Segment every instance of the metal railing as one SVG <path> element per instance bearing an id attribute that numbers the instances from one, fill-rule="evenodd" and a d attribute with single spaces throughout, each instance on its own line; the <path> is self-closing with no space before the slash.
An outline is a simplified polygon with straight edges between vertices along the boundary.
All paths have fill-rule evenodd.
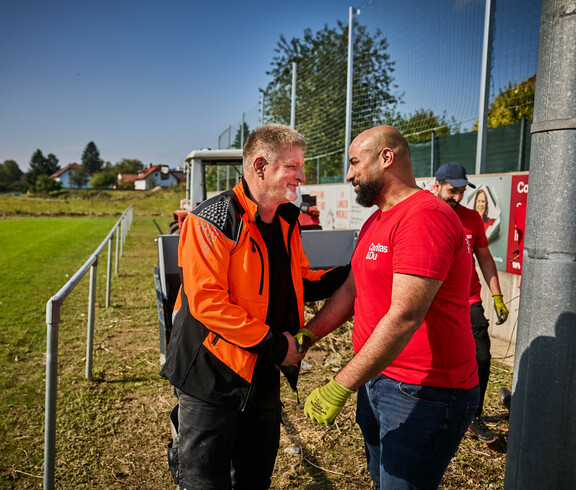
<path id="1" fill-rule="evenodd" d="M 48 300 L 46 308 L 47 338 L 46 365 L 45 437 L 44 460 L 44 490 L 54 489 L 55 459 L 56 399 L 57 379 L 58 343 L 58 330 L 60 319 L 60 309 L 64 301 L 90 268 L 87 339 L 86 360 L 86 379 L 92 379 L 92 358 L 94 323 L 97 271 L 98 259 L 104 247 L 108 245 L 107 257 L 108 261 L 106 285 L 106 308 L 110 305 L 111 276 L 112 262 L 112 241 L 116 233 L 115 273 L 118 274 L 119 256 L 123 254 L 123 245 L 133 220 L 133 204 L 123 212 L 123 213 L 104 240 L 86 262 L 58 292 L 58 293 Z"/>

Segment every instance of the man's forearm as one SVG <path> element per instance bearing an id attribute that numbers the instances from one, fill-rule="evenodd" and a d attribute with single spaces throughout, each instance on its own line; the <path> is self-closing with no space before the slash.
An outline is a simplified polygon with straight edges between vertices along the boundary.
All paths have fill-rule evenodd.
<path id="1" fill-rule="evenodd" d="M 329 298 L 321 309 L 311 321 L 305 326 L 319 339 L 327 335 L 351 318 L 354 311 L 354 300 L 355 292 L 351 278 L 350 278 Z"/>
<path id="2" fill-rule="evenodd" d="M 365 343 L 360 350 L 348 364 L 335 376 L 335 380 L 347 389 L 355 390 L 383 370 L 394 361 L 408 343 L 417 329 L 421 326 L 427 312 L 437 292 L 443 281 L 425 277 L 401 274 L 394 274 L 391 304 L 387 313 L 382 317 Z"/>
<path id="3" fill-rule="evenodd" d="M 501 290 L 499 281 L 498 272 L 496 265 L 489 251 L 488 254 L 480 255 L 477 252 L 476 254 L 481 272 L 492 294 L 501 294 Z"/>
<path id="4" fill-rule="evenodd" d="M 333 378 L 343 386 L 354 391 L 379 373 L 394 361 L 408 343 L 420 324 L 414 321 L 400 318 L 396 319 L 387 314 L 380 322 L 362 348 L 340 372 Z"/>

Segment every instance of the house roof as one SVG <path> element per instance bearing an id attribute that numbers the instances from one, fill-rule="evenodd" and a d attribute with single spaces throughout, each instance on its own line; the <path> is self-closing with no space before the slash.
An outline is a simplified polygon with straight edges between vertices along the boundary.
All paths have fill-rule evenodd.
<path id="1" fill-rule="evenodd" d="M 157 171 L 161 171 L 163 165 L 157 164 L 158 165 L 149 164 L 151 165 L 147 168 L 138 172 L 138 174 L 119 174 L 118 180 L 133 182 L 140 180 L 144 180 L 155 172 Z M 182 172 L 177 172 L 171 170 L 169 171 L 179 182 L 186 179 L 186 175 Z"/>
<path id="2" fill-rule="evenodd" d="M 66 166 L 60 170 L 51 175 L 50 177 L 54 179 L 55 178 L 59 177 L 66 172 L 73 169 L 81 167 L 81 165 L 77 163 L 71 163 Z"/>
<path id="3" fill-rule="evenodd" d="M 178 170 L 171 170 L 170 172 L 178 181 L 179 182 L 186 182 L 187 178 L 186 174 L 184 171 Z"/>
<path id="4" fill-rule="evenodd" d="M 139 180 L 139 175 L 137 174 L 119 174 L 118 176 L 118 180 L 130 182 L 135 182 L 133 181 Z"/>
<path id="5" fill-rule="evenodd" d="M 152 165 L 152 163 L 149 167 L 139 172 L 138 171 L 138 175 L 137 180 L 145 179 L 150 175 L 156 171 L 160 171 L 162 166 L 163 165 L 156 164 L 158 165 Z"/>

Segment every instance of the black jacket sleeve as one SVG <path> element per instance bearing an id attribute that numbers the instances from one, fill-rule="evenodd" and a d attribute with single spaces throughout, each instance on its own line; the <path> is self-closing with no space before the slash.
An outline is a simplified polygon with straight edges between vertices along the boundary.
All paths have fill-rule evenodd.
<path id="1" fill-rule="evenodd" d="M 321 276 L 320 280 L 315 281 L 311 281 L 307 279 L 303 279 L 304 289 L 304 301 L 307 302 L 322 300 L 331 296 L 344 282 L 348 276 L 351 268 L 350 264 L 343 266 L 339 266 L 331 269 Z"/>

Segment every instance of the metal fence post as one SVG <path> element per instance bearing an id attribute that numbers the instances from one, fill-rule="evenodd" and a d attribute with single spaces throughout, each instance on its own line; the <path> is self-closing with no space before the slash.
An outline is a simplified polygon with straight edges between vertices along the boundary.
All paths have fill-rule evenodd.
<path id="1" fill-rule="evenodd" d="M 346 105 L 345 139 L 345 145 L 343 159 L 343 182 L 346 182 L 346 178 L 348 163 L 348 149 L 351 143 L 351 131 L 352 109 L 353 79 L 353 17 L 353 7 L 349 6 L 349 19 L 348 42 L 347 73 Z"/>
<path id="2" fill-rule="evenodd" d="M 97 268 L 98 261 L 97 258 L 91 267 L 90 272 L 89 297 L 88 315 L 87 336 L 86 361 L 86 379 L 92 379 L 92 358 L 93 348 L 94 326 L 95 303 Z"/>
<path id="3" fill-rule="evenodd" d="M 518 171 L 523 171 L 524 162 L 525 140 L 526 116 L 522 115 L 521 119 L 520 130 L 519 152 L 518 159 Z"/>
<path id="4" fill-rule="evenodd" d="M 105 305 L 107 309 L 110 305 L 111 283 L 112 254 L 112 236 L 108 241 L 107 269 L 106 288 L 106 301 Z"/>
<path id="5" fill-rule="evenodd" d="M 292 78 L 291 101 L 291 106 L 290 127 L 295 129 L 295 120 L 296 98 L 296 92 L 297 70 L 297 63 L 293 62 L 292 65 Z"/>
<path id="6" fill-rule="evenodd" d="M 486 0 L 485 22 L 484 29 L 484 41 L 482 59 L 482 70 L 480 94 L 480 103 L 479 112 L 475 174 L 481 174 L 485 172 L 486 147 L 487 135 L 487 121 L 489 102 L 490 84 L 490 80 L 492 64 L 492 53 L 493 31 L 494 18 L 495 0 Z"/>
<path id="7" fill-rule="evenodd" d="M 432 130 L 431 133 L 431 149 L 430 170 L 430 175 L 433 176 L 435 175 L 435 164 L 436 142 L 436 131 Z"/>
<path id="8" fill-rule="evenodd" d="M 240 137 L 241 135 L 240 142 L 240 148 L 242 149 L 244 146 L 245 139 L 246 135 L 244 134 L 245 118 L 245 114 L 243 111 L 242 115 L 241 126 L 241 130 Z"/>
<path id="9" fill-rule="evenodd" d="M 119 251 L 120 233 L 120 229 L 117 225 L 116 230 L 116 240 L 115 261 L 115 273 L 117 276 L 119 269 Z"/>
<path id="10" fill-rule="evenodd" d="M 46 371 L 45 416 L 45 435 L 44 458 L 44 490 L 50 490 L 54 488 L 55 459 L 55 442 L 56 408 L 57 374 L 58 348 L 58 323 L 60 315 L 60 305 L 51 298 L 47 303 L 46 312 L 47 334 Z"/>
<path id="11" fill-rule="evenodd" d="M 120 224 L 120 255 L 123 256 L 124 235 L 124 221 L 125 220 L 121 219 Z"/>

